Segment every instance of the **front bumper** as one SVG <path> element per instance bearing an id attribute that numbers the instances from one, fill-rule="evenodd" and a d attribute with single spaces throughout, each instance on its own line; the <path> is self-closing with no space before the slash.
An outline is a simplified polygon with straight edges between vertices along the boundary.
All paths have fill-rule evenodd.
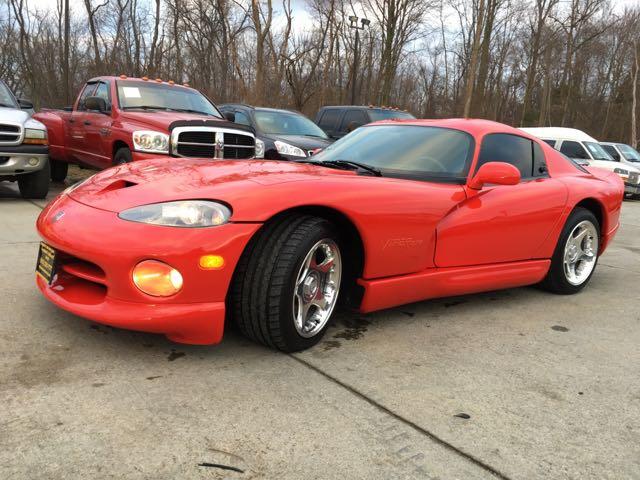
<path id="1" fill-rule="evenodd" d="M 11 176 L 30 173 L 40 170 L 45 167 L 48 157 L 48 147 L 44 146 L 38 146 L 20 145 L 15 147 L 0 147 L 0 176 Z"/>
<path id="2" fill-rule="evenodd" d="M 148 225 L 120 220 L 116 213 L 92 208 L 63 195 L 49 205 L 38 219 L 37 228 L 44 241 L 58 251 L 65 262 L 91 265 L 102 274 L 90 276 L 75 275 L 67 263 L 58 266 L 58 273 L 50 286 L 38 275 L 37 285 L 47 299 L 62 308 L 79 316 L 116 327 L 164 334 L 172 341 L 195 344 L 214 344 L 221 340 L 224 328 L 226 296 L 235 266 L 247 243 L 260 224 L 227 224 L 219 227 L 186 229 Z M 184 277 L 184 287 L 176 295 L 166 298 L 151 297 L 138 290 L 132 282 L 132 271 L 136 264 L 145 259 L 160 260 L 179 270 Z M 204 270 L 199 267 L 199 257 L 205 254 L 216 254 L 225 257 L 225 266 L 219 270 Z"/>
<path id="3" fill-rule="evenodd" d="M 640 194 L 640 184 L 632 184 L 625 182 L 624 185 L 624 193 L 627 194 L 633 194 L 635 195 Z"/>

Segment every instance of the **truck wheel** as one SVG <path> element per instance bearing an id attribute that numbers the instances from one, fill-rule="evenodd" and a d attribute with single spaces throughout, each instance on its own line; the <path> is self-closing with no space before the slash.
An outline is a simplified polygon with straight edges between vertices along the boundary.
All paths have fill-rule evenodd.
<path id="1" fill-rule="evenodd" d="M 44 199 L 48 193 L 50 180 L 50 168 L 48 160 L 42 169 L 38 171 L 26 174 L 21 174 L 17 176 L 19 189 L 22 197 L 24 198 L 37 199 Z"/>
<path id="2" fill-rule="evenodd" d="M 113 161 L 114 165 L 119 165 L 132 162 L 132 155 L 130 149 L 125 147 L 122 147 L 117 150 L 114 157 Z"/>
<path id="3" fill-rule="evenodd" d="M 287 352 L 299 351 L 315 345 L 323 336 L 338 300 L 343 267 L 337 230 L 331 223 L 324 219 L 307 215 L 296 215 L 282 217 L 265 226 L 252 240 L 243 254 L 235 272 L 229 299 L 231 312 L 242 333 L 256 342 Z"/>
<path id="4" fill-rule="evenodd" d="M 586 286 L 594 272 L 597 264 L 600 241 L 600 227 L 598 221 L 592 212 L 584 208 L 578 207 L 569 216 L 560 237 L 551 261 L 551 265 L 548 274 L 539 286 L 556 294 L 575 294 Z"/>
<path id="5" fill-rule="evenodd" d="M 68 163 L 56 160 L 50 159 L 51 179 L 56 182 L 62 182 L 66 179 L 68 171 Z"/>

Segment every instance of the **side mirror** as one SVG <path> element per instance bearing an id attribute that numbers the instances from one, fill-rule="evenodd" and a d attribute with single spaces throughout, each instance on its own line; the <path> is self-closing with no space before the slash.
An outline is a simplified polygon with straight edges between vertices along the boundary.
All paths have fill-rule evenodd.
<path id="1" fill-rule="evenodd" d="M 19 98 L 18 101 L 20 108 L 25 110 L 32 109 L 33 109 L 34 105 L 33 104 L 31 101 L 23 98 Z"/>
<path id="2" fill-rule="evenodd" d="M 349 133 L 363 125 L 362 123 L 355 121 L 351 121 L 347 126 L 347 130 Z"/>
<path id="3" fill-rule="evenodd" d="M 510 185 L 515 185 L 519 183 L 521 179 L 520 171 L 514 166 L 508 163 L 502 162 L 489 162 L 482 165 L 478 170 L 470 182 L 469 187 L 476 190 L 481 190 L 485 184 Z"/>
<path id="4" fill-rule="evenodd" d="M 225 119 L 231 122 L 235 122 L 235 113 L 233 112 L 224 112 L 224 115 Z"/>
<path id="5" fill-rule="evenodd" d="M 99 97 L 92 96 L 85 99 L 85 108 L 88 110 L 99 111 L 97 112 L 103 113 L 107 111 L 107 107 L 106 102 L 103 98 Z"/>

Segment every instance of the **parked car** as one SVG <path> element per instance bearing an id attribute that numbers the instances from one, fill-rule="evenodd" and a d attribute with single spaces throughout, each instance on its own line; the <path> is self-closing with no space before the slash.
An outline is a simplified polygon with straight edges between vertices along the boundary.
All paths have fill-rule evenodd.
<path id="1" fill-rule="evenodd" d="M 330 138 L 335 139 L 341 138 L 355 129 L 366 124 L 382 120 L 400 119 L 405 120 L 415 119 L 415 117 L 408 112 L 396 109 L 384 107 L 362 106 L 346 105 L 348 106 L 327 106 L 320 108 L 316 116 L 315 122 L 319 127 L 325 131 Z"/>
<path id="2" fill-rule="evenodd" d="M 640 152 L 629 145 L 623 143 L 605 142 L 601 142 L 602 146 L 612 158 L 622 164 L 629 165 L 636 168 L 640 168 Z"/>
<path id="3" fill-rule="evenodd" d="M 49 189 L 49 168 L 47 131 L 45 126 L 32 118 L 29 111 L 33 109 L 33 105 L 29 100 L 16 98 L 6 84 L 0 80 L 0 181 L 17 181 L 21 195 L 25 198 L 45 198 Z"/>
<path id="4" fill-rule="evenodd" d="M 310 156 L 314 150 L 324 148 L 332 143 L 326 133 L 305 116 L 298 112 L 280 109 L 257 107 L 241 104 L 224 104 L 219 107 L 224 116 L 230 121 L 253 128 L 256 134 L 256 158 L 262 158 L 280 160 L 295 159 Z"/>
<path id="5" fill-rule="evenodd" d="M 82 89 L 73 106 L 62 110 L 46 110 L 33 116 L 46 125 L 49 132 L 52 178 L 61 182 L 66 176 L 69 162 L 103 169 L 118 164 L 166 155 L 176 157 L 239 158 L 252 158 L 255 153 L 255 138 L 252 129 L 227 122 L 213 103 L 199 91 L 183 85 L 144 78 L 121 77 L 100 77 L 89 80 Z"/>
<path id="6" fill-rule="evenodd" d="M 488 121 L 455 119 L 403 122 L 389 121 L 362 127 L 310 158 L 293 161 L 263 161 L 150 160 L 123 165 L 97 174 L 62 194 L 41 213 L 36 226 L 43 240 L 36 284 L 47 299 L 74 314 L 117 327 L 161 333 L 180 343 L 209 344 L 221 341 L 226 319 L 237 323 L 241 331 L 255 341 L 285 351 L 303 350 L 318 342 L 326 330 L 339 298 L 364 313 L 425 299 L 540 283 L 554 293 L 571 294 L 580 291 L 589 281 L 602 254 L 618 229 L 623 186 L 619 176 L 601 169 L 586 170 L 536 138 L 512 127 Z"/>
<path id="7" fill-rule="evenodd" d="M 640 194 L 640 169 L 628 164 L 622 165 L 611 156 L 596 139 L 577 129 L 556 127 L 522 128 L 522 130 L 541 139 L 570 158 L 583 164 L 597 167 L 612 171 L 617 174 L 623 179 L 625 186 L 625 195 L 634 196 Z"/>

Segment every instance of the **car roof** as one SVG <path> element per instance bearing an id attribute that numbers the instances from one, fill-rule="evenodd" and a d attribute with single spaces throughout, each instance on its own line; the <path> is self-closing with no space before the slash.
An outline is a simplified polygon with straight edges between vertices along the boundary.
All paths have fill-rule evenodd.
<path id="1" fill-rule="evenodd" d="M 284 113 L 291 113 L 303 115 L 301 112 L 294 110 L 282 109 L 269 107 L 265 107 L 253 106 L 248 104 L 236 103 L 227 103 L 219 105 L 219 108 L 230 107 L 243 108 L 250 109 L 256 111 L 266 111 Z"/>
<path id="2" fill-rule="evenodd" d="M 524 127 L 519 130 L 521 130 L 539 138 L 559 140 L 585 141 L 598 143 L 599 141 L 578 129 L 562 127 Z"/>
<path id="3" fill-rule="evenodd" d="M 153 79 L 146 77 L 130 77 L 123 75 L 118 76 L 104 76 L 94 77 L 90 79 L 85 83 L 88 83 L 102 81 L 109 81 L 122 80 L 138 82 L 149 83 L 166 84 L 174 87 L 183 89 L 196 90 L 188 85 L 187 83 L 181 84 L 174 82 L 170 80 L 166 81 L 159 79 Z"/>
<path id="4" fill-rule="evenodd" d="M 449 118 L 448 119 L 395 119 L 383 120 L 366 125 L 366 126 L 383 125 L 404 125 L 427 126 L 456 129 L 467 132 L 475 136 L 482 136 L 487 134 L 502 133 L 512 134 L 536 140 L 540 138 L 521 130 L 501 123 L 489 120 L 481 119 Z"/>

